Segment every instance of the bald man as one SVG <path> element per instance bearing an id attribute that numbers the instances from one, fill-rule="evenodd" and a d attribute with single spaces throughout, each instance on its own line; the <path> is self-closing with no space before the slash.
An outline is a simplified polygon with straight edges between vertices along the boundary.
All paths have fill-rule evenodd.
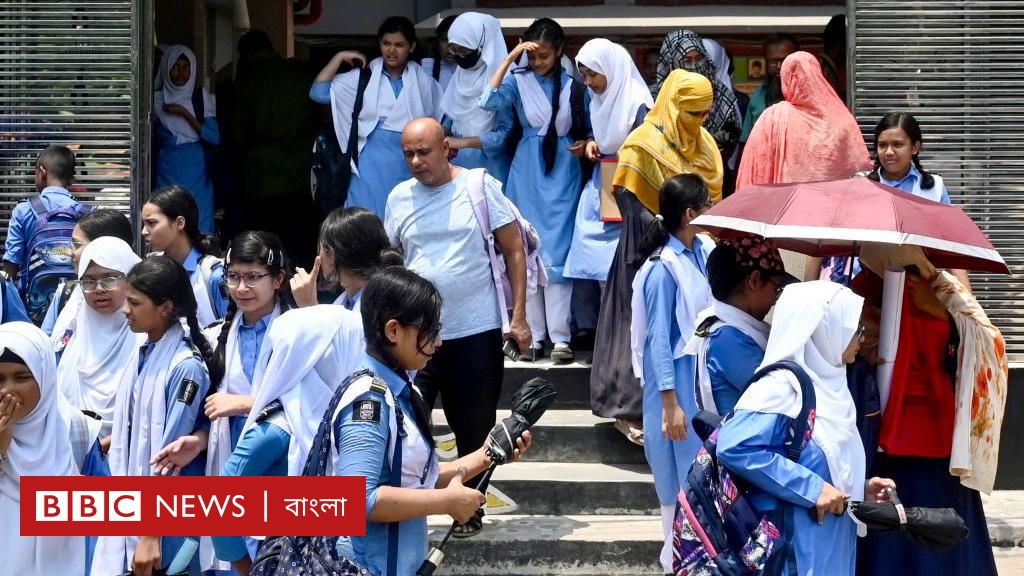
<path id="1" fill-rule="evenodd" d="M 503 256 L 513 292 L 509 338 L 524 352 L 531 347 L 531 334 L 526 318 L 526 262 L 523 244 L 508 200 L 503 195 L 499 181 L 485 174 L 482 183 L 491 231 L 481 232 L 469 195 L 469 187 L 480 181 L 473 172 L 448 163 L 449 144 L 438 121 L 424 117 L 408 123 L 402 134 L 402 146 L 407 164 L 414 177 L 396 186 L 388 197 L 384 224 L 392 243 L 403 247 L 407 267 L 433 282 L 442 296 L 442 345 L 425 369 L 419 372 L 415 381 L 430 408 L 440 392 L 448 422 L 455 435 L 460 456 L 479 449 L 493 425 L 503 376 L 503 353 L 502 314 L 484 236 L 492 232 Z M 481 523 L 473 521 L 459 531 L 474 532 Z"/>

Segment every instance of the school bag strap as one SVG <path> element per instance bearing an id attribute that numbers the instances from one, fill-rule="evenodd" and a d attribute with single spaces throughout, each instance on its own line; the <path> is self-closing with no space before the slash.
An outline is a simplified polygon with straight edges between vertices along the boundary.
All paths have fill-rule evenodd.
<path id="1" fill-rule="evenodd" d="M 813 382 L 804 369 L 794 361 L 784 360 L 766 366 L 758 370 L 751 379 L 752 383 L 759 380 L 771 372 L 779 370 L 788 371 L 796 377 L 800 385 L 802 400 L 801 409 L 797 417 L 793 418 L 787 440 L 784 444 L 786 456 L 793 461 L 798 461 L 803 450 L 810 438 L 813 431 L 814 415 L 816 399 Z"/>
<path id="2" fill-rule="evenodd" d="M 510 327 L 507 312 L 508 307 L 503 286 L 502 273 L 504 269 L 497 253 L 496 242 L 490 222 L 485 188 L 486 169 L 470 169 L 468 176 L 468 195 L 484 241 L 490 261 L 490 267 L 497 294 L 503 333 L 509 333 Z"/>
<path id="3" fill-rule="evenodd" d="M 217 314 L 217 302 L 215 297 L 211 288 L 211 283 L 214 269 L 217 265 L 224 263 L 221 259 L 209 254 L 205 254 L 200 259 L 198 265 L 203 282 L 204 289 L 207 294 L 211 307 L 215 315 Z"/>
<path id="4" fill-rule="evenodd" d="M 354 103 L 349 134 L 349 140 L 347 144 L 346 150 L 353 164 L 358 165 L 358 157 L 359 153 L 358 146 L 358 119 L 363 107 L 364 95 L 372 74 L 369 66 L 360 69 L 356 95 Z"/>

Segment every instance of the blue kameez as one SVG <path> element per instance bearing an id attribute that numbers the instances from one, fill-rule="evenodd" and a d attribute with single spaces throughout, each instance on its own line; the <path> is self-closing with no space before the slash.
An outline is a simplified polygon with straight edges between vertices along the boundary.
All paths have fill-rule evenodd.
<path id="1" fill-rule="evenodd" d="M 357 161 L 358 175 L 353 171 L 346 200 L 345 207 L 361 207 L 371 210 L 382 220 L 384 220 L 387 198 L 393 188 L 401 182 L 412 177 L 404 157 L 401 144 L 401 132 L 388 130 L 383 127 L 386 118 L 380 118 L 376 126 L 367 137 L 366 142 L 359 152 Z M 310 92 L 310 98 L 321 104 L 330 105 L 330 82 L 316 82 Z M 403 89 L 402 77 L 392 78 L 385 69 L 382 73 L 388 80 L 396 99 Z"/>
<path id="2" fill-rule="evenodd" d="M 507 110 L 514 107 L 523 132 L 512 163 L 505 192 L 527 220 L 535 227 L 542 240 L 541 255 L 550 283 L 560 283 L 568 281 L 563 275 L 566 260 L 572 240 L 576 212 L 582 184 L 582 173 L 579 162 L 568 150 L 574 142 L 569 136 L 560 136 L 555 161 L 550 172 L 546 174 L 542 151 L 543 138 L 529 123 L 514 76 L 510 74 L 498 89 L 487 92 L 481 98 L 482 107 L 491 111 Z M 523 73 L 533 74 L 549 99 L 554 93 L 554 79 L 528 71 Z M 589 134 L 589 92 L 584 101 L 587 130 Z M 562 69 L 562 86 L 566 86 L 572 78 Z"/>
<path id="3" fill-rule="evenodd" d="M 508 139 L 515 120 L 510 109 L 504 109 L 495 113 L 495 125 L 492 131 L 478 135 L 482 148 L 466 148 L 458 150 L 456 156 L 451 160 L 452 164 L 468 169 L 485 168 L 490 175 L 500 181 L 504 187 L 508 178 L 512 159 L 508 152 Z M 447 132 L 451 133 L 453 137 L 469 137 L 475 135 L 467 135 L 454 132 L 452 119 L 446 117 L 441 121 Z"/>
<path id="4" fill-rule="evenodd" d="M 158 117 L 154 115 L 156 125 L 157 155 L 155 180 L 157 188 L 173 185 L 183 186 L 190 192 L 198 204 L 200 216 L 199 227 L 203 234 L 214 234 L 214 216 L 215 212 L 213 183 L 206 162 L 206 156 L 203 149 L 204 143 L 214 146 L 220 146 L 221 137 L 216 119 L 212 117 L 204 118 L 200 135 L 201 141 L 183 144 L 177 144 L 175 135 L 159 123 Z"/>
<path id="5" fill-rule="evenodd" d="M 723 416 L 731 412 L 741 396 L 749 385 L 752 378 L 763 359 L 765 351 L 751 338 L 733 326 L 725 325 L 713 331 L 709 336 L 708 349 L 706 355 L 707 370 L 712 389 L 712 394 L 718 413 Z"/>
<path id="6" fill-rule="evenodd" d="M 805 447 L 798 462 L 794 462 L 783 455 L 783 446 L 791 427 L 791 419 L 782 415 L 741 410 L 723 424 L 718 437 L 717 455 L 721 464 L 755 486 L 751 501 L 760 512 L 767 515 L 779 528 L 785 541 L 792 540 L 797 574 L 804 576 L 854 576 L 856 560 L 856 526 L 849 516 L 826 515 L 824 525 L 817 524 L 815 505 L 825 483 L 832 483 L 826 457 L 812 438 Z M 788 574 L 787 546 L 781 542 L 782 550 L 774 555 L 763 573 L 767 576 Z M 791 514 L 792 531 L 786 531 L 786 514 Z"/>

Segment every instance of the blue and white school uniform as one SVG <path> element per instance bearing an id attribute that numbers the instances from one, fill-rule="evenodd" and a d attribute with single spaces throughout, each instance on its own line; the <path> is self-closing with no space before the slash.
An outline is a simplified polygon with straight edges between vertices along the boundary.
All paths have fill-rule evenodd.
<path id="1" fill-rule="evenodd" d="M 818 525 L 814 509 L 826 481 L 855 501 L 863 500 L 866 476 L 864 448 L 856 424 L 856 411 L 847 384 L 842 354 L 858 330 L 863 300 L 848 289 L 829 281 L 815 281 L 787 286 L 776 306 L 772 330 L 761 368 L 787 359 L 801 365 L 814 384 L 815 406 L 812 434 L 796 463 L 786 457 L 784 445 L 790 432 L 792 418 L 798 417 L 802 404 L 801 388 L 795 376 L 786 371 L 773 371 L 750 385 L 737 404 L 734 416 L 723 424 L 718 437 L 717 455 L 722 465 L 757 488 L 751 499 L 758 511 L 769 515 L 781 530 L 784 541 L 792 543 L 792 554 L 784 552 L 774 557 L 765 573 L 771 575 L 785 574 L 795 561 L 795 572 L 802 575 L 852 576 L 855 572 L 857 527 L 849 515 L 826 516 L 824 525 Z"/>
<path id="2" fill-rule="evenodd" d="M 709 308 L 698 315 L 695 325 L 701 326 L 712 317 L 717 318 L 708 328 L 706 337 L 695 334 L 688 343 L 685 353 L 694 356 L 697 368 L 696 399 L 699 408 L 721 416 L 729 415 L 762 361 L 771 326 L 724 302 L 715 299 Z"/>
<path id="3" fill-rule="evenodd" d="M 562 88 L 559 94 L 559 110 L 554 127 L 549 127 L 554 93 L 554 80 L 528 69 L 508 76 L 498 89 L 485 91 L 480 100 L 481 106 L 487 110 L 515 109 L 523 131 L 512 165 L 505 193 L 536 229 L 542 241 L 541 255 L 548 277 L 548 284 L 527 300 L 527 313 L 535 344 L 542 342 L 548 334 L 553 343 L 568 343 L 570 339 L 570 310 L 572 287 L 571 280 L 564 277 L 564 267 L 572 240 L 576 213 L 582 182 L 582 173 L 579 161 L 567 150 L 574 143 L 568 134 L 572 126 L 570 98 L 572 78 L 564 69 L 559 70 Z M 542 144 L 549 128 L 557 130 L 559 137 L 554 164 L 547 173 L 542 151 Z M 589 111 L 589 94 L 584 99 L 585 111 Z"/>
<path id="4" fill-rule="evenodd" d="M 589 113 L 595 141 L 602 154 L 602 161 L 614 160 L 630 132 L 642 123 L 653 103 L 650 91 L 626 49 L 606 39 L 599 38 L 588 41 L 581 48 L 575 62 L 607 77 L 607 85 L 603 93 L 597 94 L 588 89 L 591 99 Z M 600 208 L 601 162 L 594 166 L 589 179 L 583 188 L 575 218 L 575 229 L 565 266 L 565 277 L 606 282 L 617 247 L 622 225 L 617 222 L 602 222 Z"/>
<path id="5" fill-rule="evenodd" d="M 922 176 L 919 170 L 912 163 L 909 170 L 904 177 L 898 180 L 889 180 L 884 177 L 879 169 L 879 181 L 884 184 L 897 188 L 910 193 L 916 196 L 945 204 L 951 204 L 951 200 L 947 189 L 942 178 L 938 174 L 931 173 L 934 183 L 931 188 L 922 188 Z"/>
<path id="6" fill-rule="evenodd" d="M 363 290 L 361 290 L 352 297 L 348 296 L 347 292 L 343 291 L 335 300 L 332 304 L 342 306 L 347 309 L 359 313 L 360 311 L 360 304 Z"/>
<path id="7" fill-rule="evenodd" d="M 223 261 L 211 255 L 204 255 L 197 249 L 193 247 L 183 264 L 184 269 L 188 272 L 193 290 L 197 303 L 197 317 L 200 327 L 208 327 L 224 317 L 228 309 L 229 301 L 226 291 L 224 276 L 225 271 Z"/>
<path id="8" fill-rule="evenodd" d="M 441 106 L 444 116 L 443 123 L 452 136 L 463 138 L 479 137 L 482 149 L 460 149 L 451 163 L 467 169 L 485 168 L 489 174 L 504 185 L 507 181 L 512 159 L 508 151 L 508 138 L 515 121 L 512 109 L 494 110 L 485 110 L 478 105 L 481 93 L 488 89 L 490 80 L 508 54 L 500 23 L 496 18 L 490 15 L 476 12 L 466 12 L 456 19 L 449 30 L 449 42 L 470 49 L 480 51 L 480 60 L 471 68 L 457 67 L 444 90 Z"/>
<path id="9" fill-rule="evenodd" d="M 199 227 L 204 234 L 214 233 L 214 190 L 203 145 L 220 146 L 221 140 L 214 103 L 206 88 L 202 89 L 204 111 L 195 111 L 192 100 L 198 70 L 194 53 L 183 45 L 170 46 L 163 56 L 154 94 L 154 114 L 156 121 L 156 163 L 155 184 L 157 188 L 173 185 L 184 186 L 192 195 L 198 204 L 200 216 Z M 185 86 L 177 86 L 170 80 L 170 70 L 181 56 L 188 58 L 191 65 L 191 75 Z M 197 133 L 183 117 L 164 111 L 164 105 L 177 104 L 190 112 L 202 123 L 201 131 Z"/>
<path id="10" fill-rule="evenodd" d="M 237 312 L 229 329 L 225 346 L 225 372 L 217 392 L 241 396 L 252 396 L 257 368 L 264 369 L 269 359 L 269 349 L 264 348 L 265 335 L 271 325 L 281 314 L 279 306 L 275 306 L 274 310 L 252 325 L 245 324 L 243 313 Z M 227 418 L 219 418 L 211 422 L 205 476 L 221 475 L 240 438 L 247 419 L 246 414 Z M 200 541 L 200 561 L 203 570 L 230 570 L 229 564 L 215 564 L 214 546 L 207 536 Z M 216 341 L 224 325 L 220 324 L 208 331 L 207 339 L 212 342 Z"/>
<path id="11" fill-rule="evenodd" d="M 363 104 L 358 120 L 358 161 L 354 166 L 345 206 L 368 208 L 383 220 L 388 195 L 397 184 L 411 177 L 401 146 L 401 133 L 407 123 L 416 118 L 429 117 L 440 120 L 441 116 L 440 102 L 442 94 L 439 85 L 419 64 L 409 61 L 400 77 L 393 77 L 384 67 L 383 58 L 377 58 L 369 63 L 371 75 L 363 96 Z M 336 134 L 342 151 L 347 151 L 360 70 L 356 69 L 336 76 L 330 83 L 316 82 L 310 92 L 313 101 L 331 105 Z"/>
<path id="12" fill-rule="evenodd" d="M 458 68 L 456 64 L 441 58 L 438 74 L 435 78 L 434 74 L 435 58 L 431 57 L 421 59 L 420 66 L 437 81 L 442 91 L 446 89 L 452 77 Z"/>
<path id="13" fill-rule="evenodd" d="M 364 476 L 366 480 L 366 509 L 368 517 L 372 512 L 381 486 L 396 486 L 407 489 L 434 489 L 440 473 L 438 457 L 430 439 L 429 424 L 418 417 L 411 394 L 416 394 L 408 380 L 367 354 L 360 369 L 369 369 L 386 385 L 387 391 L 370 385 L 373 379 L 368 376 L 352 381 L 333 416 L 334 474 L 340 476 Z M 349 538 L 353 559 L 376 575 L 413 575 L 429 551 L 427 517 L 416 517 L 394 524 L 367 521 L 366 536 Z M 389 558 L 389 537 L 397 538 L 397 557 Z M 401 473 L 397 481 L 393 476 L 396 464 Z M 388 533 L 393 530 L 398 532 L 392 536 Z"/>
<path id="14" fill-rule="evenodd" d="M 174 321 L 159 342 L 149 342 L 138 348 L 129 361 L 129 365 L 138 367 L 136 371 L 129 370 L 120 384 L 115 404 L 111 447 L 107 457 L 113 476 L 152 476 L 150 460 L 162 449 L 179 438 L 209 425 L 202 411 L 203 401 L 210 385 L 207 368 L 178 323 Z M 91 574 L 102 575 L 123 573 L 129 568 L 139 541 L 139 536 L 118 537 L 99 537 Z M 163 536 L 161 540 L 161 556 L 167 563 L 171 560 L 184 540 L 183 536 Z M 205 457 L 201 455 L 181 471 L 181 476 L 202 476 L 205 468 Z M 189 574 L 199 575 L 199 557 L 191 562 Z"/>
<path id="15" fill-rule="evenodd" d="M 685 441 L 667 440 L 662 433 L 663 408 L 660 392 L 674 389 L 679 406 L 688 417 L 697 413 L 694 392 L 695 357 L 683 354 L 685 347 L 694 330 L 698 313 L 710 304 L 711 294 L 706 275 L 706 261 L 713 247 L 712 241 L 698 237 L 694 239 L 692 250 L 672 236 L 663 248 L 644 263 L 634 279 L 633 288 L 631 333 L 632 361 L 634 372 L 641 380 L 643 388 L 643 421 L 645 454 L 653 472 L 666 541 L 660 558 L 666 572 L 671 572 L 671 532 L 676 496 L 702 443 L 691 426 Z"/>

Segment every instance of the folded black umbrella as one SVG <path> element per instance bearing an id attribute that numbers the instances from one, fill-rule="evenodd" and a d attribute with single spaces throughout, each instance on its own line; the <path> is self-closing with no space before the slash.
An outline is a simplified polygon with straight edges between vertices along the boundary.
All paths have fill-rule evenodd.
<path id="1" fill-rule="evenodd" d="M 950 548 L 966 539 L 969 532 L 962 518 L 954 509 L 948 508 L 904 507 L 895 490 L 891 489 L 888 492 L 891 502 L 882 503 L 862 502 L 851 502 L 850 507 L 854 516 L 866 525 L 869 531 L 884 532 L 899 530 L 915 541 L 923 544 L 931 550 L 938 551 Z"/>
<path id="2" fill-rule="evenodd" d="M 494 426 L 489 435 L 491 443 L 489 449 L 490 454 L 494 462 L 503 463 L 511 458 L 516 448 L 516 440 L 525 432 L 536 423 L 555 400 L 557 393 L 552 385 L 544 379 L 534 378 L 525 383 L 515 394 L 512 401 L 512 414 Z"/>

